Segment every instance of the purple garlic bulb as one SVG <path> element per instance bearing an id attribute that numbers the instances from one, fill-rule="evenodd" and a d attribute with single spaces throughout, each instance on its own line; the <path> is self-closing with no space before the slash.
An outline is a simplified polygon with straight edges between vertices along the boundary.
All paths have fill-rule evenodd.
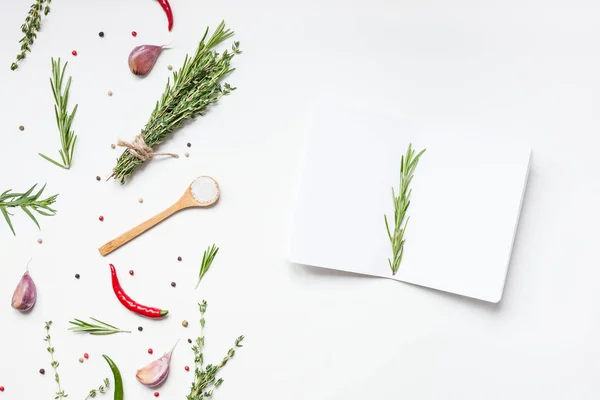
<path id="1" fill-rule="evenodd" d="M 11 306 L 15 309 L 23 312 L 28 311 L 33 307 L 36 301 L 37 297 L 37 291 L 36 286 L 29 273 L 29 271 L 26 271 L 19 282 L 13 294 Z"/>
<path id="2" fill-rule="evenodd" d="M 165 46 L 145 45 L 137 46 L 131 51 L 128 60 L 129 68 L 134 75 L 141 76 L 145 76 L 151 71 L 163 49 Z"/>

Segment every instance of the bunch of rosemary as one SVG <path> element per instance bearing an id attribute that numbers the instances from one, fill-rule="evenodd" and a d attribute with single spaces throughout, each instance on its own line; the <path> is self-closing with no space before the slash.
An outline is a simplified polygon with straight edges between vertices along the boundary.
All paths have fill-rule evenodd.
<path id="1" fill-rule="evenodd" d="M 230 359 L 234 357 L 236 349 L 242 347 L 242 342 L 245 336 L 240 336 L 235 340 L 234 347 L 229 350 L 226 356 L 222 359 L 220 363 L 216 365 L 209 364 L 204 367 L 204 361 L 203 350 L 205 342 L 204 334 L 205 320 L 204 316 L 207 307 L 207 303 L 204 299 L 199 306 L 201 317 L 200 322 L 201 328 L 201 332 L 192 349 L 194 353 L 195 371 L 194 381 L 191 387 L 187 400 L 205 400 L 211 398 L 215 389 L 219 387 L 223 382 L 222 378 L 216 378 L 217 373 L 223 368 Z"/>
<path id="2" fill-rule="evenodd" d="M 205 113 L 208 106 L 216 102 L 224 95 L 236 89 L 225 82 L 222 86 L 220 81 L 235 69 L 230 67 L 233 56 L 240 53 L 239 42 L 234 42 L 230 52 L 226 50 L 221 54 L 213 50 L 217 46 L 234 35 L 233 31 L 225 28 L 225 23 L 221 22 L 210 38 L 206 41 L 209 30 L 208 27 L 193 57 L 186 56 L 182 67 L 173 74 L 173 83 L 169 79 L 162 97 L 157 103 L 141 135 L 146 145 L 151 148 L 160 144 L 170 135 L 187 121 Z M 133 155 L 130 151 L 125 150 L 119 158 L 111 176 L 124 184 L 126 180 L 144 160 Z"/>
<path id="3" fill-rule="evenodd" d="M 425 151 L 425 149 L 415 155 L 415 150 L 411 148 L 413 144 L 409 144 L 406 154 L 402 156 L 400 166 L 400 179 L 399 190 L 397 194 L 392 186 L 392 196 L 394 207 L 394 230 L 392 232 L 388 223 L 387 214 L 384 218 L 388 236 L 391 243 L 393 256 L 388 262 L 394 276 L 397 272 L 403 259 L 405 241 L 404 236 L 410 217 L 406 216 L 408 208 L 410 204 L 410 198 L 413 190 L 409 188 L 417 165 L 421 156 Z"/>
<path id="4" fill-rule="evenodd" d="M 21 43 L 20 53 L 16 56 L 16 61 L 11 64 L 11 70 L 16 70 L 20 61 L 26 57 L 26 52 L 32 52 L 30 47 L 34 42 L 35 38 L 37 38 L 37 33 L 40 29 L 40 25 L 42 14 L 47 15 L 50 11 L 50 6 L 51 0 L 35 0 L 35 3 L 31 7 L 24 23 L 21 27 L 21 31 L 25 36 L 18 42 Z"/>
<path id="5" fill-rule="evenodd" d="M 34 212 L 44 216 L 53 216 L 57 212 L 50 206 L 55 202 L 57 195 L 53 195 L 45 199 L 40 199 L 40 197 L 45 188 L 45 184 L 37 193 L 32 194 L 37 184 L 30 188 L 26 193 L 15 193 L 8 189 L 0 195 L 0 211 L 11 230 L 14 236 L 16 234 L 10 218 L 9 208 L 19 208 L 29 216 L 36 225 L 40 228 L 39 224 L 33 213 Z"/>

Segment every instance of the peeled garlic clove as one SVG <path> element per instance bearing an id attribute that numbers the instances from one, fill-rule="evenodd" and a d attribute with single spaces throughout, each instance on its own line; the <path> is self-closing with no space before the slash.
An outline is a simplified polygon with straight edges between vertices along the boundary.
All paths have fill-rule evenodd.
<path id="1" fill-rule="evenodd" d="M 160 358 L 154 361 L 137 371 L 136 376 L 137 380 L 144 385 L 152 388 L 161 385 L 167 378 L 169 373 L 171 356 L 176 344 L 172 350 L 165 354 Z"/>
<path id="2" fill-rule="evenodd" d="M 29 274 L 29 271 L 26 271 L 19 282 L 14 292 L 11 305 L 14 309 L 25 312 L 31 309 L 34 305 L 36 301 L 37 297 L 37 291 L 36 286 L 34 282 Z"/>
<path id="3" fill-rule="evenodd" d="M 142 45 L 140 46 L 136 46 L 131 52 L 128 59 L 129 68 L 134 75 L 143 76 L 150 72 L 157 60 L 163 49 L 163 46 L 147 45 Z"/>

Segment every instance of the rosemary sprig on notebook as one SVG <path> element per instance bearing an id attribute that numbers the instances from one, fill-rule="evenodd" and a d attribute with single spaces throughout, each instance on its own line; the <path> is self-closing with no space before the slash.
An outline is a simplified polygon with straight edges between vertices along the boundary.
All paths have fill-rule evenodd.
<path id="1" fill-rule="evenodd" d="M 405 240 L 404 236 L 408 222 L 410 218 L 406 213 L 410 204 L 410 199 L 412 192 L 410 185 L 416 168 L 420 158 L 426 149 L 424 149 L 415 155 L 415 151 L 412 148 L 412 144 L 409 144 L 406 154 L 402 156 L 400 168 L 400 180 L 398 194 L 392 186 L 392 195 L 394 207 L 394 228 L 392 233 L 389 225 L 387 215 L 384 215 L 384 218 L 388 236 L 392 247 L 392 258 L 387 259 L 393 275 L 397 273 L 403 257 Z"/>

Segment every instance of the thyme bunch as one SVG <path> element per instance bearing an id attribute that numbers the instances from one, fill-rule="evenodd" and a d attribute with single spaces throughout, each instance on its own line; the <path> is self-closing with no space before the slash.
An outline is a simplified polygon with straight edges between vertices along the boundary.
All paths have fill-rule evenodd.
<path id="1" fill-rule="evenodd" d="M 0 211 L 11 230 L 14 236 L 16 234 L 10 218 L 10 214 L 7 209 L 10 208 L 19 208 L 28 215 L 39 228 L 41 227 L 32 212 L 35 212 L 44 216 L 53 216 L 57 211 L 50 207 L 55 201 L 58 195 L 54 195 L 44 199 L 40 199 L 40 197 L 45 188 L 45 184 L 37 193 L 32 194 L 37 184 L 31 187 L 26 193 L 15 193 L 10 189 L 7 190 L 0 195 Z"/>
<path id="2" fill-rule="evenodd" d="M 61 60 L 52 58 L 52 75 L 50 79 L 51 88 L 55 102 L 54 109 L 61 142 L 61 150 L 58 151 L 62 160 L 62 164 L 41 153 L 38 154 L 48 161 L 64 169 L 70 169 L 77 137 L 71 128 L 78 106 L 77 104 L 70 113 L 67 111 L 69 94 L 72 78 L 69 77 L 63 90 L 63 82 L 66 69 L 68 62 L 61 66 Z"/>
<path id="3" fill-rule="evenodd" d="M 200 321 L 201 329 L 200 335 L 192 347 L 195 358 L 195 376 L 187 400 L 205 400 L 211 398 L 216 388 L 220 387 L 223 382 L 222 378 L 217 378 L 217 374 L 227 363 L 235 355 L 236 349 L 243 347 L 242 342 L 245 336 L 240 336 L 236 339 L 233 347 L 229 350 L 224 358 L 216 365 L 209 364 L 204 367 L 204 358 L 203 351 L 205 343 L 204 331 L 205 325 L 205 314 L 208 303 L 204 300 L 199 305 L 201 317 Z"/>
<path id="4" fill-rule="evenodd" d="M 199 276 L 196 288 L 198 287 L 203 277 L 209 269 L 213 261 L 219 250 L 214 244 L 206 250 L 204 252 L 199 273 Z"/>
<path id="5" fill-rule="evenodd" d="M 234 35 L 233 31 L 225 28 L 225 23 L 221 22 L 210 38 L 206 41 L 209 29 L 207 28 L 193 57 L 186 55 L 182 67 L 177 71 L 173 73 L 173 82 L 169 79 L 166 84 L 165 91 L 157 102 L 153 111 L 141 134 L 146 145 L 151 148 L 159 145 L 177 129 L 183 125 L 186 121 L 205 114 L 208 106 L 216 102 L 223 96 L 232 92 L 235 88 L 226 83 L 221 85 L 220 81 L 235 69 L 230 67 L 231 61 L 234 56 L 241 53 L 239 49 L 239 42 L 234 42 L 230 51 L 225 50 L 221 55 L 212 49 Z M 118 159 L 111 176 L 124 184 L 138 166 L 145 162 L 126 149 Z"/>
<path id="6" fill-rule="evenodd" d="M 11 64 L 11 70 L 16 70 L 20 61 L 26 57 L 26 52 L 31 52 L 30 46 L 33 45 L 34 41 L 37 37 L 37 33 L 40 29 L 42 13 L 45 17 L 50 11 L 50 6 L 51 0 L 35 0 L 34 4 L 30 8 L 29 12 L 21 28 L 22 32 L 25 36 L 18 42 L 21 43 L 20 53 L 16 56 L 16 61 Z"/>
<path id="7" fill-rule="evenodd" d="M 416 168 L 420 158 L 426 149 L 424 149 L 415 155 L 415 151 L 412 148 L 412 144 L 409 144 L 406 154 L 402 156 L 400 166 L 400 180 L 398 195 L 392 186 L 392 196 L 394 207 L 394 227 L 393 234 L 390 230 L 387 215 L 384 215 L 384 218 L 388 236 L 391 243 L 393 257 L 387 260 L 394 276 L 397 273 L 403 257 L 405 241 L 404 236 L 408 222 L 410 218 L 406 216 L 409 205 L 412 192 L 410 185 Z"/>
<path id="8" fill-rule="evenodd" d="M 108 378 L 103 379 L 103 384 L 98 387 L 98 389 L 91 389 L 89 393 L 85 399 L 86 400 L 90 399 L 91 398 L 95 398 L 98 393 L 103 394 L 106 392 L 106 389 L 110 388 L 110 382 Z"/>
<path id="9" fill-rule="evenodd" d="M 56 400 L 62 399 L 68 397 L 68 396 L 61 387 L 60 379 L 59 377 L 58 370 L 59 362 L 55 360 L 54 355 L 55 350 L 51 343 L 50 328 L 52 324 L 52 321 L 45 322 L 46 336 L 44 340 L 48 345 L 47 350 L 51 357 L 51 365 L 53 369 L 55 377 L 55 380 L 57 384 L 58 388 L 55 399 Z"/>

